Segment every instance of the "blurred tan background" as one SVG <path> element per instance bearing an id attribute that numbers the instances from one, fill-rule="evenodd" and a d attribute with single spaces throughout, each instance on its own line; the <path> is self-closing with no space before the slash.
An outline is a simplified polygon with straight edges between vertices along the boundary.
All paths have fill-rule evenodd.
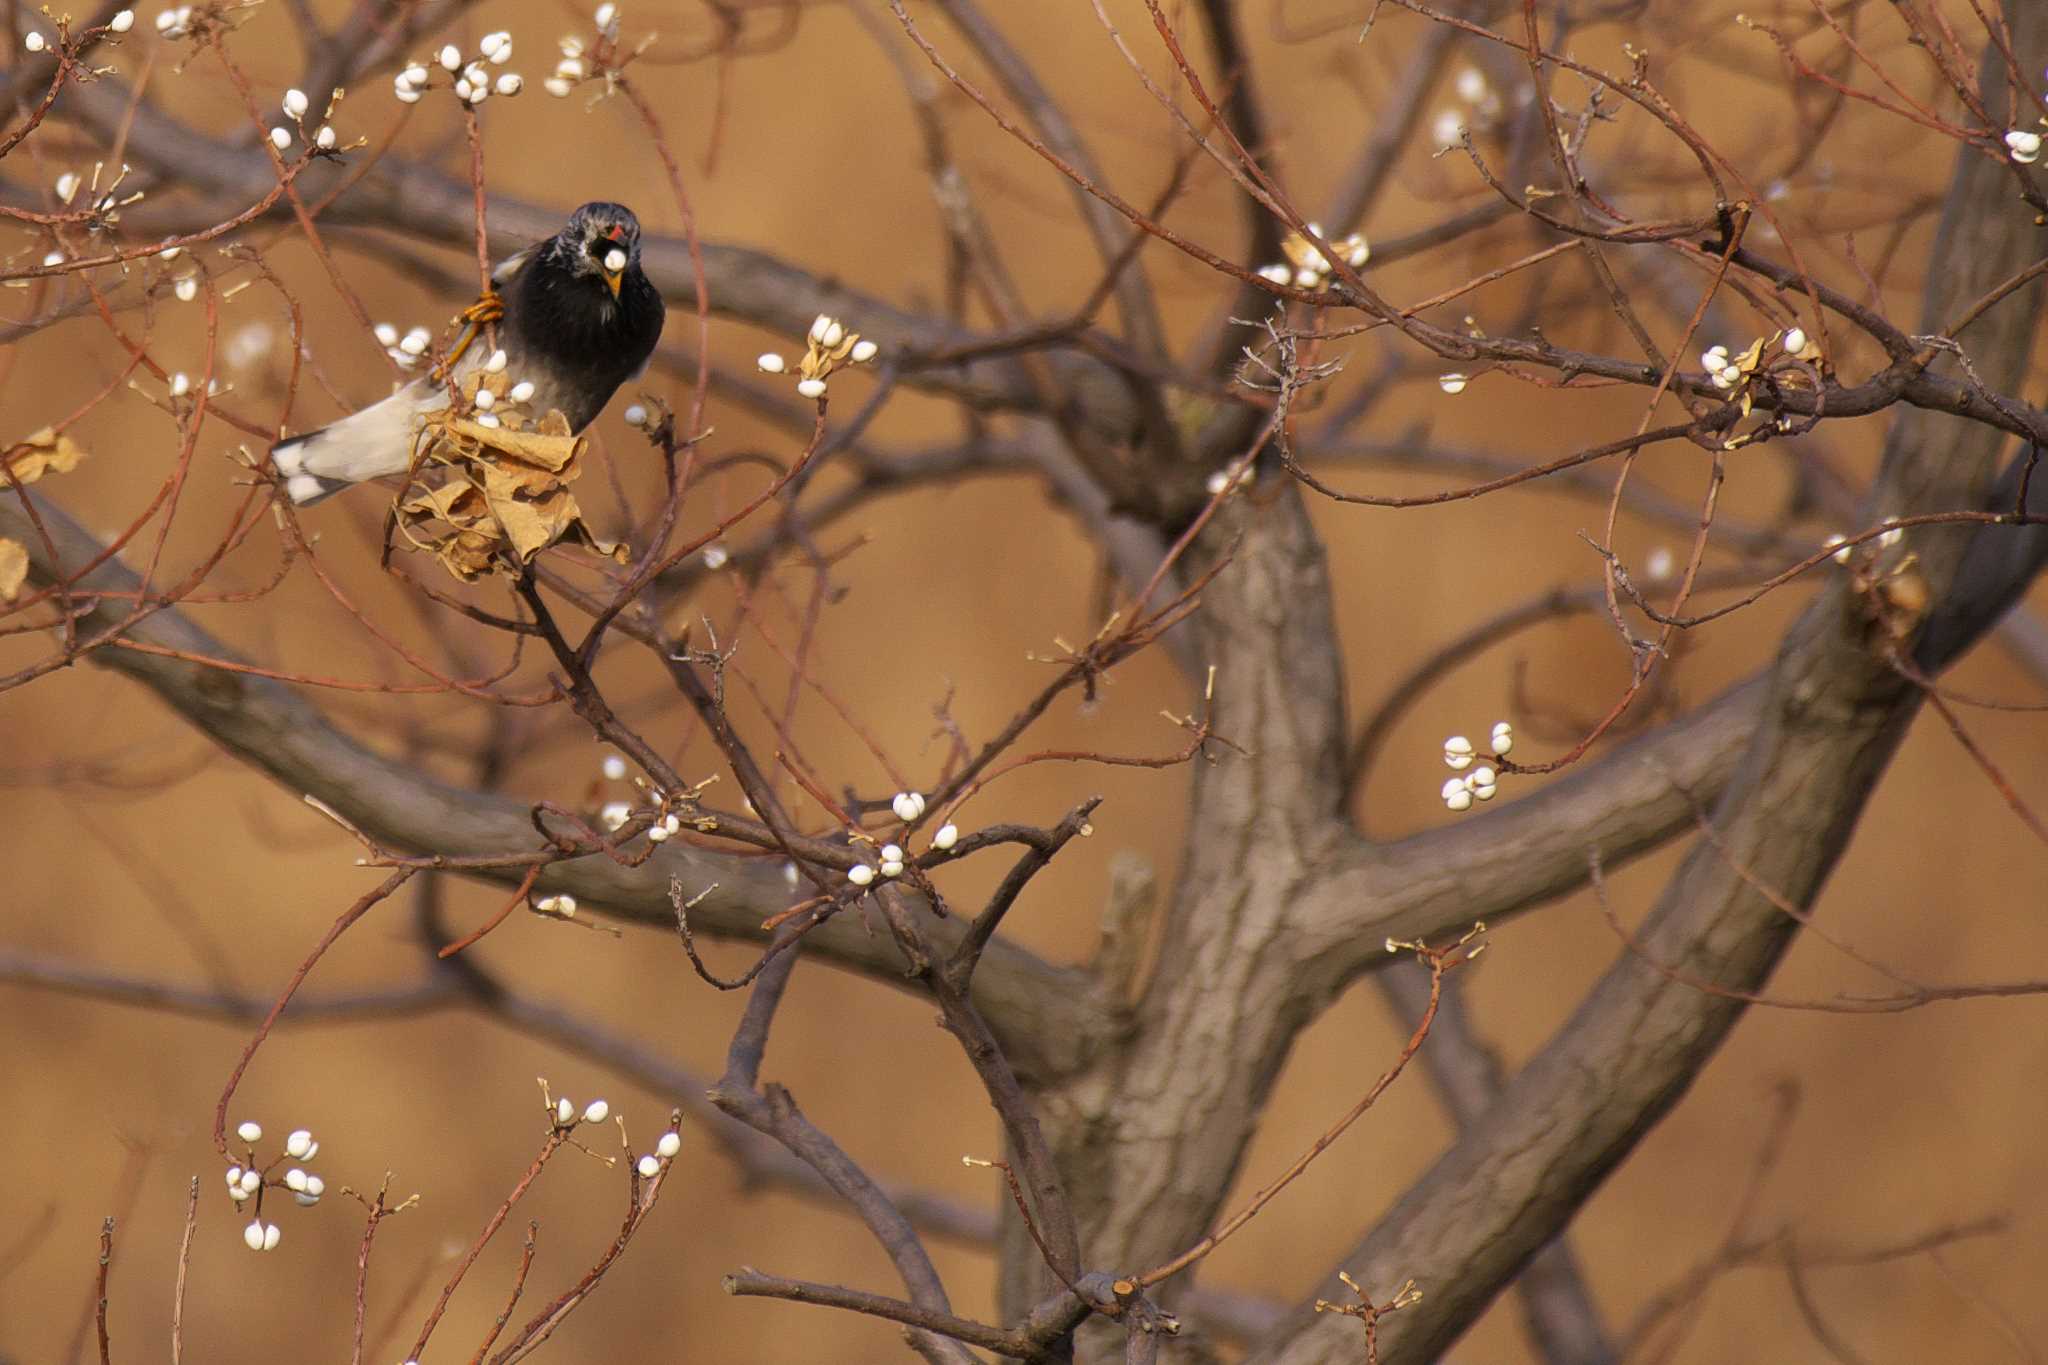
<path id="1" fill-rule="evenodd" d="M 187 1178 L 201 1177 L 185 1348 L 199 1362 L 346 1358 L 359 1217 L 342 1184 L 422 1197 L 379 1232 L 370 1289 L 371 1361 L 400 1360 L 451 1258 L 508 1190 L 542 1139 L 535 1076 L 580 1102 L 601 1095 L 649 1140 L 671 1102 L 467 1012 L 282 1030 L 258 1057 L 229 1118 L 317 1132 L 330 1195 L 317 1210 L 284 1209 L 276 1254 L 246 1252 L 207 1137 L 214 1102 L 249 1030 L 0 984 L 0 1089 L 11 1109 L 0 1203 L 0 1358 L 60 1362 L 88 1314 L 100 1218 L 121 1212 L 109 1316 L 117 1360 L 163 1360 Z M 1812 1299 L 1861 1359 L 2036 1360 L 2048 1335 L 2048 1218 L 2039 1195 L 2048 1035 L 2041 1001 L 2022 997 L 1873 1015 L 1754 1010 L 1698 1085 L 1588 1206 L 1572 1233 L 1613 1330 L 1721 1245 L 1782 1079 L 1804 1096 L 1750 1232 L 1789 1228 L 1811 1253 L 1872 1251 L 1992 1214 L 2007 1228 L 1926 1256 L 1810 1270 Z M 268 997 L 371 875 L 333 825 L 230 760 L 125 680 L 77 666 L 0 698 L 6 892 L 0 947 Z M 820 4 L 769 54 L 636 72 L 670 132 L 707 238 L 744 242 L 907 307 L 941 298 L 943 246 L 896 62 L 926 72 L 901 35 Z M 932 707 L 948 692 L 969 736 L 988 736 L 1043 680 L 1025 655 L 1098 625 L 1099 557 L 1031 480 L 1004 477 L 877 500 L 848 524 L 869 539 L 838 571 L 850 594 L 824 617 L 816 657 L 863 721 L 914 772 L 937 770 Z M 547 1349 L 554 1361 L 858 1361 L 908 1358 L 892 1328 L 824 1310 L 722 1296 L 718 1276 L 738 1265 L 895 1292 L 889 1265 L 854 1219 L 783 1195 L 742 1191 L 730 1162 L 688 1127 L 677 1171 L 638 1243 Z M 1925 716 L 1888 776 L 1819 912 L 1831 933 L 1934 983 L 2048 976 L 2042 852 L 1935 718 Z M 1363 716 L 1404 670 L 1468 624 L 1542 586 L 1590 581 L 1599 504 L 1543 488 L 1417 512 L 1316 506 L 1331 552 L 1354 711 Z M 875 1175 L 990 1207 L 1000 1190 L 959 1156 L 997 1154 L 993 1116 L 928 1005 L 812 964 L 798 970 L 764 1069 Z M 1435 799 L 1440 738 L 1511 716 L 1540 757 L 1558 747 L 1512 686 L 1554 711 L 1597 715 L 1625 678 L 1625 655 L 1604 621 L 1578 619 L 1488 650 L 1430 694 L 1400 728 L 1358 805 L 1366 829 L 1390 837 L 1449 818 Z M 655 233 L 680 227 L 658 163 L 624 102 L 553 101 L 537 90 L 558 34 L 589 28 L 574 7 L 509 2 L 474 12 L 452 40 L 509 27 L 531 93 L 485 107 L 492 187 L 567 209 L 590 197 L 625 200 Z M 714 1077 L 742 1001 L 699 982 L 668 934 L 606 934 L 517 914 L 474 951 L 511 981 Z M 1291 1300 L 1439 1152 L 1447 1127 L 1419 1071 L 1206 1266 L 1204 1282 Z M 1358 4 L 1244 7 L 1282 167 L 1304 203 L 1327 199 L 1422 26 L 1392 14 L 1361 45 Z M 1090 953 L 1112 853 L 1133 849 L 1171 878 L 1186 772 L 1036 766 L 1002 782 L 975 816 L 1050 821 L 1086 793 L 1106 794 L 1095 829 L 1036 884 L 1006 931 L 1062 963 Z M 1000 15 L 1131 199 L 1149 199 L 1179 144 L 1085 4 L 1017 5 Z M 1650 29 L 1582 29 L 1576 55 L 1618 71 L 1624 37 L 1653 48 L 1663 86 L 1714 138 L 1765 167 L 1791 113 L 1767 47 L 1702 6 Z M 1945 184 L 1950 145 L 1855 108 L 1780 196 L 1787 222 L 1824 224 L 1815 267 L 1840 284 L 1843 233 L 1877 260 L 1903 205 Z M 430 1356 L 469 1352 L 503 1302 L 527 1216 L 542 1224 L 524 1315 L 576 1278 L 610 1239 L 624 1207 L 624 1177 L 572 1153 L 550 1169 L 458 1295 Z M 1505 926 L 1470 981 L 1480 1023 L 1512 1061 L 1531 1052 L 1621 949 L 1587 896 Z M 1095 279 L 1063 185 L 952 95 L 947 124 L 1027 298 L 1056 317 Z M 1421 370 L 1368 429 L 1383 439 L 1426 417 L 1439 437 L 1534 463 L 1629 428 L 1634 397 L 1542 393 L 1493 375 L 1448 401 Z M 1312 1029 L 1286 1071 L 1242 1182 L 1260 1186 L 1379 1073 L 1408 1031 L 1364 985 Z M 271 665 L 355 679 L 412 680 L 301 571 L 258 603 L 194 609 L 206 626 Z M 93 458 L 41 488 L 102 532 L 127 523 L 170 466 L 169 418 L 122 391 L 75 429 Z M 1724 1277 L 1675 1360 L 1825 1361 L 1780 1269 Z M 1058 704 L 1027 746 L 1170 753 L 1182 740 L 1156 713 L 1192 700 L 1161 655 L 1119 669 L 1098 705 Z M 85 403 L 117 367 L 104 326 L 80 319 L 26 344 L 0 386 L 0 434 L 15 438 Z M 381 364 L 295 233 L 263 233 L 270 259 L 304 303 L 318 365 L 355 402 L 383 392 Z M 358 494 L 309 514 L 323 557 L 367 611 L 426 648 L 438 631 L 375 566 L 376 495 Z M 1699 633 L 1676 673 L 1681 699 L 1698 702 L 1764 661 L 1801 588 Z M 325 995 L 410 980 L 420 961 L 402 898 L 348 933 L 308 986 Z M 1470 168 L 1430 157 L 1427 114 L 1392 191 L 1359 226 L 1377 241 L 1479 200 Z M 401 748 L 407 726 L 464 747 L 483 733 L 475 702 L 328 692 L 321 704 L 377 744 Z M 587 802 L 602 755 L 563 714 L 523 745 L 508 791 Z M 170 554 L 188 558 L 217 538 L 236 493 L 228 428 L 203 435 Z M 353 240 L 336 253 L 377 319 L 435 326 L 464 298 L 427 298 Z M 2038 807 L 2048 734 L 2038 714 L 1969 711 L 1972 733 Z M 1527 247 L 1495 236 L 1375 276 L 1391 298 L 1420 298 Z M 1218 306 L 1212 277 L 1156 244 L 1144 256 L 1178 337 L 1191 338 Z M 285 11 L 254 10 L 233 47 L 266 100 L 298 77 Z M 1787 999 L 1884 990 L 1883 982 L 1808 938 L 1771 987 Z M 177 77 L 164 54 L 151 93 L 202 127 L 235 129 L 238 108 L 204 61 Z M 829 784 L 885 785 L 857 738 L 815 706 L 798 733 Z M 1221 175 L 1204 165 L 1171 221 L 1234 256 L 1243 228 Z M 1736 459 L 1724 500 L 1730 515 L 1766 522 L 1788 497 L 1781 447 Z M 620 651 L 605 680 L 664 745 L 687 730 L 653 673 Z M 1963 691 L 2031 701 L 2041 686 L 1990 642 L 1951 675 Z M 931 1243 L 960 1312 L 991 1312 L 991 1260 L 981 1248 Z M 459 126 L 445 96 L 420 106 L 399 147 L 458 168 Z M 937 440 L 957 430 L 943 403 L 904 394 L 874 426 L 887 441 Z M 707 36 L 700 7 L 627 5 L 626 31 L 660 30 L 655 57 Z M 166 301 L 151 325 L 153 355 L 198 372 L 199 313 Z M 1453 1354 L 1471 1362 L 1532 1358 L 1505 1300 Z M 648 456 L 617 410 L 595 429 L 631 497 L 652 493 Z M 713 451 L 800 445 L 712 394 Z M 1907 322 L 1930 223 L 1905 222 L 1883 284 Z M 350 93 L 336 124 L 376 139 L 397 109 L 381 77 Z M 1637 474 L 1687 501 L 1703 486 L 1695 450 L 1662 447 Z M 1676 859 L 1664 854 L 1612 876 L 1622 918 L 1637 918 Z M 1829 428 L 1826 456 L 1849 475 L 1869 469 L 1883 423 Z M 266 527 L 213 580 L 222 589 L 265 583 L 277 552 Z M 223 337 L 282 317 L 275 294 L 255 287 L 223 309 Z M 232 372 L 244 408 L 275 411 L 279 356 Z M 1454 479 L 1353 467 L 1344 486 L 1422 492 Z M 721 362 L 797 341 L 718 321 Z M 502 893 L 451 883 L 450 923 L 479 923 Z M 1505 327 L 1520 293 L 1500 289 L 1460 306 Z M 1627 523 L 1629 553 L 1685 543 L 1669 527 Z M 1155 57 L 1141 6 L 1110 4 L 1135 49 Z M 21 151 L 54 177 L 67 136 L 55 128 Z M 584 499 L 601 529 L 622 522 L 600 474 Z M 1627 118 L 1610 133 L 1619 158 L 1657 155 Z M 0 640 L 0 671 L 39 657 L 42 639 Z M 759 648 L 739 659 L 778 696 L 783 671 Z M 1560 310 L 1586 287 L 1576 268 L 1549 277 Z M 731 593 L 714 584 L 696 605 L 730 623 Z M 688 339 L 688 299 L 672 296 L 668 338 Z M 1872 48 L 1911 72 L 1913 57 L 1885 31 Z M 992 879 L 970 867 L 948 885 L 964 900 Z M 869 390 L 835 381 L 836 419 Z M 756 485 L 738 479 L 706 499 L 733 506 Z M 687 387 L 656 373 L 648 390 L 681 403 Z M 309 387 L 299 422 L 336 411 Z M 1455 109 L 1455 60 L 1431 106 Z M 1385 352 L 1359 344 L 1352 369 L 1369 372 Z"/>

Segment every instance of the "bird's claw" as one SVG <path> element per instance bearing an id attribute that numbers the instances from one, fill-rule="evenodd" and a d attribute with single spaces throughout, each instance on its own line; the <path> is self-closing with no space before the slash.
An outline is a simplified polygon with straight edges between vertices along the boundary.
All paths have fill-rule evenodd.
<path id="1" fill-rule="evenodd" d="M 493 325 L 503 318 L 505 311 L 503 299 L 495 289 L 488 289 L 478 300 L 461 311 L 457 319 L 464 324 L 464 330 L 446 358 L 435 370 L 433 376 L 436 382 L 444 382 L 455 366 L 486 327 Z"/>
<path id="2" fill-rule="evenodd" d="M 505 311 L 503 299 L 495 290 L 487 290 L 476 302 L 464 309 L 460 315 L 461 320 L 473 326 L 480 326 L 494 323 L 502 319 Z"/>

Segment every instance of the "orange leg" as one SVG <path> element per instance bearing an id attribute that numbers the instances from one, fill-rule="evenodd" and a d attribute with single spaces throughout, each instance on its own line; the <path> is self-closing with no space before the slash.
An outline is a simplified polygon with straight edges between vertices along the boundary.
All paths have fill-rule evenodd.
<path id="1" fill-rule="evenodd" d="M 504 316 L 504 304 L 501 296 L 492 289 L 457 315 L 466 326 L 443 363 L 434 370 L 436 382 L 443 382 L 485 327 L 494 324 Z"/>

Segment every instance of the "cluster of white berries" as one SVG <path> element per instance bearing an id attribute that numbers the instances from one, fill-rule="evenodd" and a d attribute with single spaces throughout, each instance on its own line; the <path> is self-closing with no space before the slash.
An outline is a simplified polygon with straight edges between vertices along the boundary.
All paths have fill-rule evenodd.
<path id="1" fill-rule="evenodd" d="M 875 865 L 857 864 L 847 872 L 847 879 L 856 886 L 865 887 L 873 883 L 876 877 L 894 878 L 903 874 L 907 858 L 902 847 L 895 843 L 886 843 L 877 848 Z M 928 805 L 922 794 L 914 790 L 895 793 L 891 802 L 892 811 L 906 826 L 924 817 Z M 931 840 L 931 847 L 938 852 L 948 851 L 956 844 L 959 832 L 956 825 L 947 823 L 934 833 Z"/>
<path id="2" fill-rule="evenodd" d="M 88 211 L 108 225 L 118 221 L 120 209 L 139 201 L 145 196 L 139 191 L 124 197 L 118 196 L 118 187 L 130 173 L 131 167 L 123 165 L 111 183 L 102 191 L 99 181 L 107 166 L 103 163 L 96 163 L 89 183 L 76 172 L 68 170 L 59 173 L 52 184 L 55 195 L 61 206 L 70 207 L 84 188 L 90 193 Z M 52 251 L 44 259 L 44 265 L 61 264 L 65 258 L 61 251 Z M 179 253 L 174 248 L 161 253 L 161 259 L 169 261 Z"/>
<path id="3" fill-rule="evenodd" d="M 454 44 L 446 44 L 434 57 L 435 65 L 452 77 L 452 91 L 464 105 L 475 107 L 493 94 L 508 97 L 519 95 L 523 88 L 523 77 L 517 72 L 502 72 L 493 76 L 488 67 L 505 65 L 513 54 L 513 40 L 507 31 L 493 31 L 479 40 L 479 55 L 471 60 Z M 433 80 L 433 70 L 425 62 L 413 61 L 394 77 L 394 95 L 401 103 L 418 103 Z"/>
<path id="4" fill-rule="evenodd" d="M 1712 383 L 1723 391 L 1735 389 L 1764 363 L 1769 341 L 1759 338 L 1738 355 L 1732 356 L 1725 345 L 1717 344 L 1701 353 L 1700 362 Z M 1799 360 L 1816 360 L 1821 353 L 1802 328 L 1794 326 L 1774 338 L 1782 347 L 1785 354 Z"/>
<path id="5" fill-rule="evenodd" d="M 564 99 L 573 92 L 576 86 L 593 74 L 592 65 L 586 61 L 586 49 L 583 39 L 576 35 L 566 35 L 557 42 L 562 55 L 552 76 L 543 83 L 549 94 Z M 616 4 L 607 0 L 595 9 L 593 18 L 597 39 L 597 55 L 601 56 L 616 46 L 619 33 L 620 10 Z"/>
<path id="6" fill-rule="evenodd" d="M 661 843 L 679 833 L 682 826 L 681 818 L 672 811 L 661 815 L 645 832 L 650 843 Z M 600 818 L 607 831 L 615 832 L 624 826 L 632 816 L 633 808 L 631 804 L 623 801 L 614 801 L 606 804 L 600 813 Z"/>
<path id="7" fill-rule="evenodd" d="M 23 35 L 23 46 L 29 54 L 39 54 L 47 50 L 53 50 L 58 46 L 39 31 L 32 29 Z M 131 30 L 136 19 L 132 10 L 124 9 L 112 15 L 105 25 L 106 31 L 116 35 L 125 34 Z M 158 23 L 159 30 L 165 27 L 161 17 Z M 69 15 L 62 21 L 68 29 Z M 49 11 L 44 10 L 46 17 Z"/>
<path id="8" fill-rule="evenodd" d="M 193 31 L 194 6 L 186 4 L 164 9 L 159 12 L 154 21 L 155 30 L 164 38 L 174 40 L 190 36 Z"/>
<path id="9" fill-rule="evenodd" d="M 505 376 L 509 361 L 503 348 L 493 351 L 487 358 L 469 396 L 470 418 L 482 427 L 522 429 L 538 418 L 530 406 L 538 388 L 532 381 L 524 379 L 511 380 Z M 400 342 L 401 351 L 414 338 L 410 334 Z"/>
<path id="10" fill-rule="evenodd" d="M 1738 365 L 1731 363 L 1730 355 L 1726 346 L 1717 344 L 1702 353 L 1701 364 L 1716 387 L 1726 390 L 1731 389 L 1742 380 L 1743 371 Z"/>
<path id="11" fill-rule="evenodd" d="M 1448 372 L 1438 377 L 1439 386 L 1444 393 L 1454 396 L 1463 392 L 1470 382 L 1470 377 L 1462 372 Z"/>
<path id="12" fill-rule="evenodd" d="M 592 1100 L 580 1110 L 569 1097 L 550 1097 L 544 1079 L 542 1085 L 543 1100 L 551 1124 L 558 1132 L 567 1133 L 584 1124 L 601 1124 L 613 1115 L 609 1103 L 601 1098 Z M 658 1139 L 654 1151 L 641 1156 L 635 1163 L 635 1171 L 643 1178 L 653 1178 L 680 1152 L 682 1143 L 679 1133 L 670 1128 Z"/>
<path id="13" fill-rule="evenodd" d="M 1452 812 L 1469 810 L 1475 801 L 1491 801 L 1497 790 L 1497 772 L 1492 766 L 1481 764 L 1474 767 L 1474 745 L 1464 735 L 1453 735 L 1444 741 L 1443 754 L 1446 767 L 1466 775 L 1447 779 L 1440 790 L 1440 797 Z M 1512 725 L 1503 719 L 1493 726 L 1490 737 L 1491 752 L 1496 758 L 1506 756 L 1513 747 Z"/>
<path id="14" fill-rule="evenodd" d="M 580 1123 L 603 1123 L 610 1114 L 609 1103 L 601 1098 L 593 1100 L 582 1109 L 580 1116 L 572 1100 L 565 1096 L 554 1100 L 551 1110 L 554 1126 L 563 1129 L 572 1129 Z"/>
<path id="15" fill-rule="evenodd" d="M 1290 232 L 1281 245 L 1286 261 L 1263 266 L 1258 273 L 1272 283 L 1308 290 L 1320 289 L 1326 286 L 1334 268 L 1327 256 L 1303 234 Z M 1331 240 L 1330 244 L 1351 268 L 1362 267 L 1370 259 L 1370 248 L 1363 234 L 1353 233 L 1343 238 Z M 1306 225 L 1316 238 L 1325 238 L 1324 229 L 1312 220 Z"/>
<path id="16" fill-rule="evenodd" d="M 2030 130 L 2015 128 L 2004 134 L 2004 141 L 2012 160 L 2019 164 L 2030 165 L 2039 160 L 2043 147 L 2043 137 L 2041 133 Z"/>
<path id="17" fill-rule="evenodd" d="M 1855 546 L 1848 543 L 1848 537 L 1839 533 L 1829 534 L 1824 543 L 1824 549 L 1833 549 L 1831 559 L 1837 564 L 1847 566 L 1851 561 Z M 1886 549 L 1896 545 L 1903 539 L 1904 528 L 1894 526 L 1887 529 L 1873 539 L 1877 548 Z"/>
<path id="18" fill-rule="evenodd" d="M 1476 123 L 1482 126 L 1493 124 L 1502 114 L 1502 102 L 1498 92 L 1478 68 L 1467 66 L 1454 78 L 1454 90 L 1465 109 L 1443 108 L 1432 119 L 1432 140 L 1439 150 L 1457 147 L 1467 127 Z"/>
<path id="19" fill-rule="evenodd" d="M 828 376 L 844 364 L 866 364 L 878 353 L 877 343 L 862 338 L 836 319 L 820 314 L 815 319 L 808 333 L 806 351 L 796 366 L 798 393 L 805 398 L 818 399 L 826 396 Z M 757 366 L 763 373 L 780 374 L 788 372 L 789 365 L 779 353 L 769 352 L 757 357 Z"/>
<path id="20" fill-rule="evenodd" d="M 426 354 L 432 344 L 432 332 L 424 326 L 416 326 L 401 335 L 395 325 L 380 321 L 373 328 L 374 335 L 392 361 L 402 368 L 410 369 Z"/>
<path id="21" fill-rule="evenodd" d="M 642 1155 L 636 1164 L 637 1173 L 644 1178 L 651 1178 L 660 1172 L 663 1163 L 672 1160 L 680 1151 L 682 1143 L 679 1133 L 671 1129 L 663 1133 L 657 1142 L 654 1152 Z"/>
<path id="22" fill-rule="evenodd" d="M 318 126 L 311 136 L 307 134 L 304 121 L 310 107 L 309 97 L 302 90 L 291 88 L 285 91 L 281 101 L 282 108 L 298 131 L 298 135 L 320 151 L 331 151 L 336 148 L 338 139 L 333 129 L 325 120 L 343 94 L 339 88 L 334 91 Z M 293 141 L 293 130 L 278 125 L 270 130 L 269 137 L 274 147 L 281 153 L 289 149 Z"/>
<path id="23" fill-rule="evenodd" d="M 256 1200 L 255 1218 L 244 1228 L 243 1241 L 252 1251 L 273 1251 L 282 1239 L 279 1225 L 262 1219 L 262 1192 L 266 1185 L 286 1189 L 302 1208 L 318 1204 L 326 1187 L 321 1177 L 295 1164 L 287 1165 L 282 1175 L 274 1180 L 268 1179 L 268 1168 L 258 1168 L 252 1148 L 264 1135 L 261 1125 L 253 1121 L 243 1121 L 236 1130 L 237 1137 L 252 1149 L 247 1157 L 248 1165 L 233 1164 L 225 1174 L 228 1195 L 238 1210 L 252 1198 Z M 285 1160 L 295 1163 L 309 1162 L 317 1153 L 320 1145 L 309 1130 L 296 1129 L 286 1137 L 283 1158 L 270 1164 L 273 1168 Z"/>
<path id="24" fill-rule="evenodd" d="M 577 912 L 578 902 L 573 895 L 565 893 L 541 897 L 533 902 L 532 907 L 538 913 L 556 916 L 565 919 L 572 919 Z"/>

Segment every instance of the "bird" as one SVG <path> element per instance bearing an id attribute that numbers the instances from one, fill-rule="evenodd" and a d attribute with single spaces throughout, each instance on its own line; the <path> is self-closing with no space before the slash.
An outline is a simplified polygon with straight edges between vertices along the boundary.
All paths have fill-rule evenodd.
<path id="1" fill-rule="evenodd" d="M 535 386 L 526 408 L 537 414 L 559 410 L 576 433 L 590 425 L 621 384 L 643 372 L 662 331 L 666 304 L 641 267 L 641 228 L 633 211 L 620 204 L 595 200 L 576 209 L 561 232 L 504 260 L 492 272 L 490 290 L 461 316 L 471 327 L 452 362 L 457 379 L 489 364 L 485 348 L 469 344 L 486 323 L 495 322 L 509 380 Z M 385 398 L 327 426 L 277 443 L 270 458 L 292 503 L 306 507 L 358 483 L 410 469 L 421 421 L 449 404 L 448 385 L 439 376 L 417 379 Z"/>

